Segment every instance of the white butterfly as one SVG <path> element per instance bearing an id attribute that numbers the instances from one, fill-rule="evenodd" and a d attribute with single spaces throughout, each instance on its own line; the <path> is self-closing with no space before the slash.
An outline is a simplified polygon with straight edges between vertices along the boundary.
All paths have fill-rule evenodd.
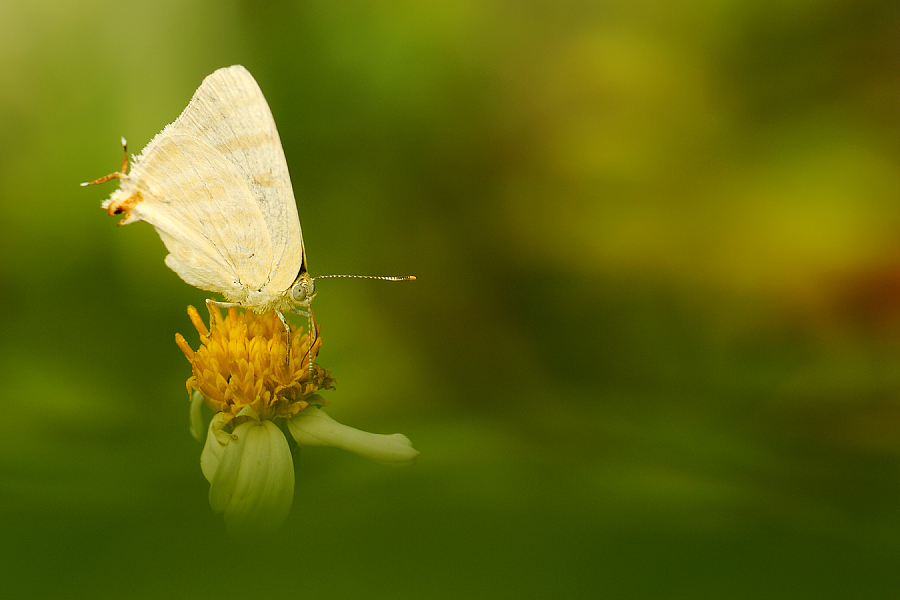
<path id="1" fill-rule="evenodd" d="M 120 186 L 102 205 L 110 215 L 125 214 L 119 226 L 142 220 L 154 226 L 168 249 L 165 263 L 187 283 L 204 290 L 221 293 L 229 302 L 206 301 L 209 305 L 245 307 L 259 313 L 275 310 L 288 330 L 283 311 L 308 316 L 311 334 L 316 335 L 310 304 L 316 294 L 315 279 L 308 274 L 305 248 L 286 161 L 270 109 L 256 81 L 244 67 L 237 65 L 218 70 L 206 77 L 181 115 L 151 140 L 138 157 L 134 157 L 129 172 L 127 154 L 121 171 L 81 185 L 91 185 L 119 178 Z M 416 278 L 330 275 L 322 277 L 359 277 L 399 281 Z"/>

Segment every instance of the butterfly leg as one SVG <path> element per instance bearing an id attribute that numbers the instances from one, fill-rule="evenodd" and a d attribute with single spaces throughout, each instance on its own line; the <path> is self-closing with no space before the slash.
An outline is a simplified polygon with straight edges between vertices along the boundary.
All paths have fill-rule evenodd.
<path id="1" fill-rule="evenodd" d="M 211 299 L 207 299 L 206 302 L 207 307 L 210 317 L 210 332 L 213 327 L 213 321 L 222 317 L 217 311 L 213 311 L 213 306 L 220 308 L 232 308 L 243 307 L 240 303 L 218 301 Z"/>
<path id="2" fill-rule="evenodd" d="M 287 357 L 288 363 L 290 359 L 291 349 L 290 326 L 286 319 L 281 311 L 276 310 L 275 312 L 281 321 L 284 328 L 285 334 L 285 343 L 288 350 Z"/>
<path id="3" fill-rule="evenodd" d="M 111 180 L 112 179 L 121 179 L 126 176 L 125 174 L 128 168 L 128 163 L 129 163 L 127 151 L 127 141 L 123 136 L 121 140 L 123 148 L 124 157 L 122 166 L 120 171 L 109 174 L 90 182 L 85 182 L 80 184 L 81 186 L 85 186 L 101 184 Z"/>
<path id="4" fill-rule="evenodd" d="M 296 308 L 292 308 L 291 313 L 307 317 L 308 321 L 308 351 L 310 359 L 309 362 L 309 381 L 312 382 L 314 373 L 312 352 L 318 333 L 314 315 L 310 307 L 307 312 Z"/>

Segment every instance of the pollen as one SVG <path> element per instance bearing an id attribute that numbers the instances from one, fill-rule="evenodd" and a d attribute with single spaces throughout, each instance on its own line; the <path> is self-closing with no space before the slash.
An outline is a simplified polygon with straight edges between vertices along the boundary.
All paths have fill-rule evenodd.
<path id="1" fill-rule="evenodd" d="M 195 308 L 189 305 L 187 314 L 200 335 L 200 347 L 195 351 L 181 334 L 176 334 L 176 343 L 192 365 L 192 375 L 186 382 L 187 392 L 200 391 L 212 412 L 224 412 L 226 419 L 231 420 L 246 407 L 252 408 L 263 419 L 291 418 L 309 405 L 307 399 L 319 390 L 332 388 L 334 382 L 328 371 L 314 362 L 312 381 L 308 364 L 316 358 L 323 339 L 317 334 L 310 349 L 309 334 L 292 325 L 288 334 L 274 310 L 261 315 L 229 308 L 224 319 L 218 307 L 210 306 L 210 324 L 208 329 Z M 315 404 L 322 404 L 318 397 Z"/>

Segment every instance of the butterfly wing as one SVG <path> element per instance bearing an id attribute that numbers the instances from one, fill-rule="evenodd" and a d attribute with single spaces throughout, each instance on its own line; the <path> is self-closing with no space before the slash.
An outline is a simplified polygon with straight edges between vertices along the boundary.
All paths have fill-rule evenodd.
<path id="1" fill-rule="evenodd" d="M 282 293 L 292 285 L 301 269 L 305 272 L 306 260 L 300 224 L 286 161 L 271 111 L 256 81 L 243 66 L 236 65 L 215 71 L 205 79 L 180 117 L 160 134 L 182 135 L 205 143 L 231 164 L 246 185 L 261 214 L 272 247 L 266 288 Z"/>
<path id="2" fill-rule="evenodd" d="M 202 289 L 223 293 L 231 300 L 240 301 L 246 296 L 246 289 L 258 289 L 266 283 L 272 259 L 272 246 L 262 213 L 242 175 L 232 164 L 202 141 L 163 130 L 146 148 L 134 163 L 127 179 L 108 202 L 110 210 L 130 213 L 123 223 L 142 219 L 156 228 L 170 253 L 166 260 L 167 265 L 187 282 Z"/>

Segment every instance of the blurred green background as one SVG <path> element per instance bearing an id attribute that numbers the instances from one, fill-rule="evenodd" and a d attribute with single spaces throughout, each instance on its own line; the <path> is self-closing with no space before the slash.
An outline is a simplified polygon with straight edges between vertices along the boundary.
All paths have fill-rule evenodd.
<path id="1" fill-rule="evenodd" d="M 900 589 L 900 3 L 868 0 L 719 2 L 597 1 L 168 1 L 0 2 L 0 289 L 5 302 L 0 333 L 0 587 L 8 598 L 214 598 L 233 594 L 264 598 L 884 598 Z M 238 62 L 253 72 L 271 105 L 290 166 L 312 273 L 416 274 L 416 284 L 322 281 L 316 307 L 325 342 L 320 360 L 339 380 L 329 412 L 340 421 L 369 431 L 405 433 L 422 453 L 414 469 L 390 470 L 333 449 L 307 449 L 299 456 L 295 507 L 283 532 L 261 545 L 225 538 L 199 467 L 200 446 L 188 433 L 185 359 L 173 342 L 176 331 L 197 342 L 184 308 L 208 298 L 164 267 L 165 247 L 148 224 L 120 228 L 98 208 L 116 184 L 84 189 L 76 185 L 119 168 L 123 134 L 134 154 L 180 113 L 205 75 Z"/>

